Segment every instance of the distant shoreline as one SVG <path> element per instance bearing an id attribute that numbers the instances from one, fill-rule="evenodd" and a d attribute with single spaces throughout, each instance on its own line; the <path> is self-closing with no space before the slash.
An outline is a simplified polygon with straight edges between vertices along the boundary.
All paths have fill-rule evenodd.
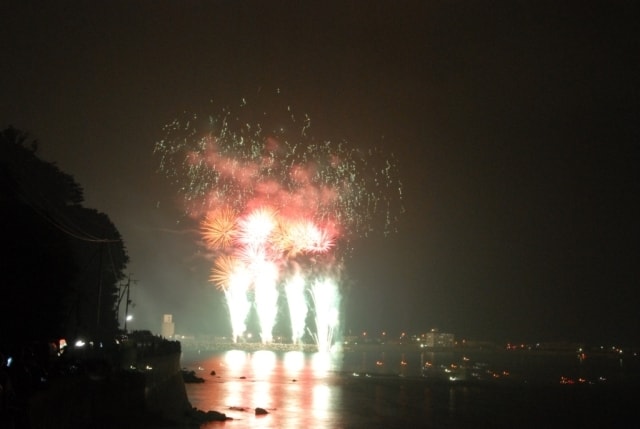
<path id="1" fill-rule="evenodd" d="M 453 353 L 473 353 L 522 354 L 553 355 L 576 355 L 581 351 L 576 348 L 526 348 L 509 350 L 501 347 L 479 346 L 428 347 L 422 347 L 418 344 L 412 343 L 370 343 L 337 344 L 333 346 L 343 352 L 374 351 L 398 352 Z M 197 351 L 223 351 L 238 350 L 255 352 L 263 350 L 279 352 L 300 351 L 310 353 L 319 352 L 316 344 L 269 343 L 247 342 L 227 342 L 180 339 L 182 350 L 190 352 Z M 607 349 L 602 350 L 592 349 L 585 352 L 591 355 L 611 356 L 616 354 Z"/>

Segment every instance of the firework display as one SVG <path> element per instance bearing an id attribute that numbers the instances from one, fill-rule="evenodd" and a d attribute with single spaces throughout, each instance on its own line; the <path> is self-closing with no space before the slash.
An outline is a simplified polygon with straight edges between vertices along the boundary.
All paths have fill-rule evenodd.
<path id="1" fill-rule="evenodd" d="M 384 233 L 392 231 L 395 219 L 392 210 L 402 196 L 394 162 L 374 148 L 360 149 L 349 148 L 346 142 L 316 141 L 311 135 L 311 119 L 305 114 L 299 121 L 288 106 L 283 109 L 250 108 L 244 100 L 234 112 L 228 107 L 202 121 L 199 115 L 189 114 L 165 126 L 165 138 L 156 143 L 155 152 L 159 159 L 160 169 L 178 188 L 188 214 L 200 222 L 203 243 L 216 258 L 209 278 L 225 295 L 234 342 L 243 338 L 249 313 L 254 309 L 260 326 L 260 339 L 266 343 L 271 342 L 278 313 L 278 300 L 281 295 L 287 300 L 292 343 L 300 342 L 305 333 L 315 340 L 320 350 L 329 350 L 339 326 L 340 292 L 338 287 L 345 257 L 349 252 L 353 237 L 366 234 L 379 226 Z"/>

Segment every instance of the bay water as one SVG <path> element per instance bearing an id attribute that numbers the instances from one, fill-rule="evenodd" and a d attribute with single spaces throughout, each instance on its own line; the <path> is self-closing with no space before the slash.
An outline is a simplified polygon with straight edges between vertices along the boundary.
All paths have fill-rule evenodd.
<path id="1" fill-rule="evenodd" d="M 224 413 L 232 420 L 207 423 L 202 427 L 307 429 L 316 428 L 545 428 L 624 428 L 638 427 L 637 406 L 639 386 L 634 381 L 624 382 L 619 378 L 627 374 L 616 360 L 592 367 L 584 364 L 574 356 L 523 356 L 486 354 L 470 357 L 454 353 L 395 353 L 376 350 L 352 352 L 346 351 L 328 354 L 297 351 L 184 351 L 182 365 L 203 379 L 203 383 L 186 383 L 187 394 L 193 407 L 205 411 L 213 410 Z M 456 381 L 455 377 L 426 377 L 425 367 L 433 366 L 452 371 L 466 362 L 474 378 Z M 264 409 L 268 414 L 256 415 L 256 408 Z"/>

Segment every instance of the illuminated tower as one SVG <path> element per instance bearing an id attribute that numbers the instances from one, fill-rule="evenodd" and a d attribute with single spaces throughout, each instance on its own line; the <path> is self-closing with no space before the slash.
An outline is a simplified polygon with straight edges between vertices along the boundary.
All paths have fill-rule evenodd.
<path id="1" fill-rule="evenodd" d="M 173 321 L 172 320 L 172 315 L 170 314 L 165 314 L 163 317 L 162 330 L 161 328 L 162 336 L 162 337 L 167 338 L 171 338 L 174 336 L 175 332 L 175 325 Z"/>

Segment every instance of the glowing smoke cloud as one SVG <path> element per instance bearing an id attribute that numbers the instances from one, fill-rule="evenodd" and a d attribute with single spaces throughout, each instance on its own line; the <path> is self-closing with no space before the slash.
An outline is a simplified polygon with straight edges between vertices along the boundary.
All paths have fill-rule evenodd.
<path id="1" fill-rule="evenodd" d="M 380 220 L 386 234 L 396 222 L 391 209 L 400 207 L 401 189 L 396 177 L 395 164 L 374 148 L 363 151 L 350 149 L 346 143 L 319 142 L 310 137 L 310 118 L 305 116 L 299 121 L 288 107 L 278 111 L 250 108 L 243 100 L 238 113 L 225 109 L 218 115 L 201 120 L 196 114 L 175 120 L 165 127 L 166 137 L 155 145 L 155 153 L 160 157 L 160 170 L 177 185 L 189 215 L 201 221 L 203 242 L 217 257 L 210 279 L 225 293 L 234 341 L 243 336 L 252 303 L 258 317 L 262 342 L 270 342 L 277 317 L 277 302 L 282 288 L 288 301 L 292 341 L 301 341 L 309 305 L 314 305 L 316 332 L 312 334 L 321 350 L 330 348 L 339 322 L 340 292 L 338 282 L 343 258 L 350 251 L 351 237 L 368 234 Z"/>

